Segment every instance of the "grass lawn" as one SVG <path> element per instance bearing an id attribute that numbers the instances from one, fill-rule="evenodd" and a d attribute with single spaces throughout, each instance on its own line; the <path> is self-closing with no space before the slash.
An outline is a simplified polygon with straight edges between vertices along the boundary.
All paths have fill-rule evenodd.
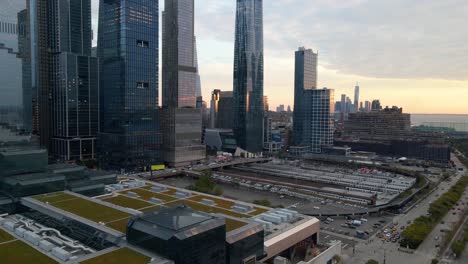
<path id="1" fill-rule="evenodd" d="M 0 243 L 6 242 L 9 241 L 17 239 L 5 231 L 1 229 L 0 230 Z"/>
<path id="2" fill-rule="evenodd" d="M 200 203 L 195 202 L 188 200 L 181 200 L 177 201 L 164 204 L 164 206 L 170 207 L 171 206 L 176 206 L 182 204 L 184 204 L 192 208 L 192 209 L 208 213 L 218 213 L 239 218 L 248 218 L 251 216 L 238 213 L 221 208 L 208 206 Z"/>
<path id="3" fill-rule="evenodd" d="M 53 206 L 66 211 L 90 220 L 96 222 L 108 222 L 119 219 L 131 217 L 131 215 L 127 213 L 96 203 L 80 198 L 76 198 L 78 199 L 73 200 L 58 202 L 53 204 Z"/>
<path id="4" fill-rule="evenodd" d="M 79 263 L 84 264 L 120 264 L 124 263 L 133 264 L 148 264 L 151 260 L 151 258 L 135 251 L 128 248 L 121 248 L 116 250 L 88 260 Z"/>
<path id="5" fill-rule="evenodd" d="M 140 198 L 145 200 L 149 200 L 154 197 L 155 198 L 159 199 L 165 202 L 170 202 L 179 199 L 168 195 L 166 195 L 159 193 L 151 192 L 151 191 L 139 188 L 137 189 L 133 189 L 129 191 L 132 192 L 137 193 L 140 197 Z M 128 192 L 126 191 L 120 193 L 125 194 Z"/>
<path id="6" fill-rule="evenodd" d="M 51 204 L 54 203 L 67 200 L 78 199 L 78 197 L 68 194 L 61 192 L 56 192 L 54 193 L 44 194 L 32 197 L 33 198 L 40 201 L 45 203 L 47 202 Z"/>
<path id="7" fill-rule="evenodd" d="M 254 207 L 255 210 L 250 213 L 249 214 L 249 215 L 254 216 L 256 216 L 266 212 L 270 210 L 262 208 L 256 207 Z"/>
<path id="8" fill-rule="evenodd" d="M 111 228 L 124 234 L 126 233 L 126 229 L 128 221 L 129 221 L 130 217 L 128 218 L 127 218 L 119 220 L 112 222 L 108 223 L 107 222 L 105 226 Z"/>
<path id="9" fill-rule="evenodd" d="M 221 207 L 227 209 L 231 209 L 231 207 L 236 203 L 227 200 L 216 198 L 209 196 L 202 195 L 198 195 L 193 197 L 188 198 L 188 200 L 199 202 L 203 199 L 206 199 L 214 201 L 217 204 L 214 206 Z"/>
<path id="10" fill-rule="evenodd" d="M 242 227 L 248 224 L 246 223 L 229 218 L 225 218 L 226 224 L 226 231 L 229 232 Z"/>
<path id="11" fill-rule="evenodd" d="M 52 259 L 33 248 L 21 241 L 17 240 L 17 241 L 10 242 L 0 245 L 0 263 L 5 264 L 24 264 L 28 263 L 41 264 L 54 264 L 59 262 Z"/>
<path id="12" fill-rule="evenodd" d="M 125 196 L 121 195 L 117 195 L 117 196 L 109 198 L 103 199 L 103 201 L 111 203 L 120 206 L 137 210 L 143 208 L 152 206 L 153 204 L 143 201 Z"/>

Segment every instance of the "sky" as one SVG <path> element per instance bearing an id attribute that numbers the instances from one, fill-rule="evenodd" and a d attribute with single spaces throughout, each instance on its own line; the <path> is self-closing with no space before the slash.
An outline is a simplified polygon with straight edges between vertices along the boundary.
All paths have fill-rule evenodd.
<path id="1" fill-rule="evenodd" d="M 265 94 L 269 99 L 270 109 L 275 109 L 278 104 L 293 105 L 294 75 L 294 51 L 303 46 L 319 52 L 319 86 L 334 89 L 336 101 L 344 93 L 352 97 L 356 81 L 361 86 L 361 100 L 380 99 L 383 105 L 397 105 L 403 107 L 406 113 L 420 113 L 468 114 L 468 28 L 465 23 L 468 12 L 468 1 L 463 0 L 271 0 L 264 0 L 265 87 Z M 213 89 L 232 90 L 234 43 L 235 0 L 196 0 L 196 32 L 204 100 L 209 101 Z M 93 27 L 97 33 L 98 0 L 93 0 Z M 164 4 L 161 0 L 161 11 Z"/>

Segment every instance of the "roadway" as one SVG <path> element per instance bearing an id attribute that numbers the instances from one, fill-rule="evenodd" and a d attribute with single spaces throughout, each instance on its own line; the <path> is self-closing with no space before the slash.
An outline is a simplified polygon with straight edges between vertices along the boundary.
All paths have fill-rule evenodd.
<path id="1" fill-rule="evenodd" d="M 383 242 L 379 239 L 375 237 L 371 237 L 369 241 L 356 245 L 355 252 L 354 254 L 350 253 L 348 258 L 344 258 L 347 263 L 365 263 L 370 259 L 374 259 L 384 264 L 384 257 L 387 264 L 399 264 L 404 263 L 425 264 L 430 263 L 436 254 L 435 245 L 439 242 L 434 239 L 438 234 L 440 240 L 440 230 L 441 226 L 439 224 L 424 242 L 417 251 L 411 254 L 399 251 L 399 244 Z M 442 181 L 427 197 L 416 205 L 405 214 L 399 215 L 394 218 L 394 222 L 398 222 L 397 229 L 401 231 L 400 226 L 407 226 L 408 221 L 412 221 L 416 218 L 423 215 L 427 215 L 430 203 L 436 200 L 439 196 L 443 194 L 461 178 L 465 172 L 457 171 L 456 175 L 451 177 L 451 181 Z M 455 158 L 454 158 L 458 168 L 464 166 Z M 450 216 L 446 216 L 448 221 L 454 221 Z"/>

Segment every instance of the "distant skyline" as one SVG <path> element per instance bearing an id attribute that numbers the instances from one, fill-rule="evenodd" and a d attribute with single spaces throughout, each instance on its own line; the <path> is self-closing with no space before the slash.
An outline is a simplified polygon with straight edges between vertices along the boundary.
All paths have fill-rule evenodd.
<path id="1" fill-rule="evenodd" d="M 468 114 L 468 47 L 465 42 L 468 37 L 468 28 L 464 26 L 468 9 L 468 2 L 461 0 L 427 0 L 422 4 L 416 1 L 404 0 L 349 0 L 345 2 L 337 0 L 318 0 L 314 1 L 294 0 L 278 0 L 264 2 L 265 58 L 265 93 L 269 98 L 271 109 L 275 109 L 279 104 L 293 105 L 294 83 L 294 51 L 301 45 L 319 52 L 318 86 L 332 88 L 337 95 L 345 93 L 352 98 L 355 83 L 359 82 L 361 89 L 360 93 L 361 101 L 376 99 L 380 99 L 383 105 L 397 105 L 403 107 L 405 112 L 424 113 Z M 233 90 L 233 76 L 235 0 L 196 0 L 196 28 L 195 33 L 197 37 L 200 73 L 202 82 L 204 100 L 208 102 L 212 89 Z M 93 25 L 96 34 L 98 0 L 93 0 Z"/>

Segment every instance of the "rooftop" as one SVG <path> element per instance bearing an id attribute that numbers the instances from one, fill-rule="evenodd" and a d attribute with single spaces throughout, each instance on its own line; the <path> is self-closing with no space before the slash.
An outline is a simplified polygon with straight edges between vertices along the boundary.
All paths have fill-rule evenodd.
<path id="1" fill-rule="evenodd" d="M 79 262 L 82 264 L 118 264 L 123 263 L 142 264 L 146 264 L 150 262 L 151 258 L 129 248 L 125 247 L 126 248 L 120 248 L 115 250 L 98 256 L 84 261 Z"/>
<path id="2" fill-rule="evenodd" d="M 200 213 L 191 209 L 187 207 L 180 206 L 178 207 L 165 208 L 148 213 L 144 215 L 140 218 L 148 223 L 153 225 L 162 227 L 173 231 L 177 231 L 185 229 L 210 220 L 215 219 L 211 215 Z"/>

